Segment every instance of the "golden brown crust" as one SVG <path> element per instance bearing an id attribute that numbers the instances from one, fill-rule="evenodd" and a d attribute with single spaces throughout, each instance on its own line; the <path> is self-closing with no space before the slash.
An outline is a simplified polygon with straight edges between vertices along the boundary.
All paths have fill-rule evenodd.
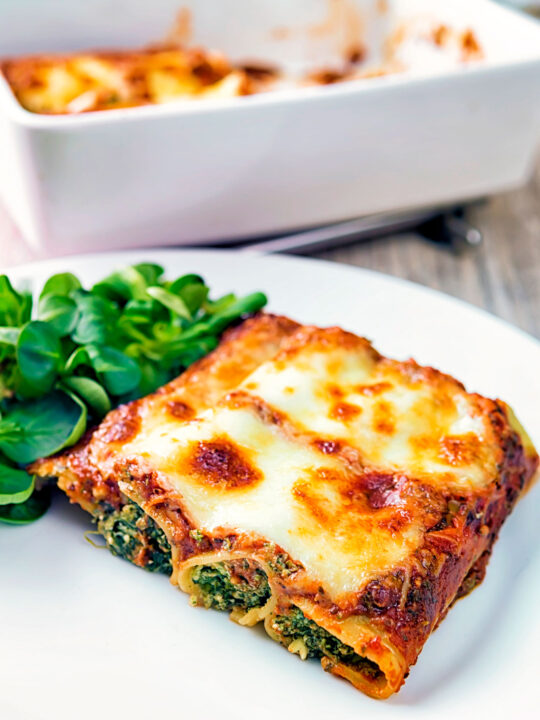
<path id="1" fill-rule="evenodd" d="M 217 349 L 194 364 L 178 377 L 148 396 L 119 407 L 108 414 L 99 427 L 87 433 L 77 446 L 52 458 L 36 461 L 30 470 L 39 476 L 58 478 L 58 485 L 71 499 L 89 512 L 95 512 L 99 504 L 106 502 L 116 509 L 123 504 L 122 495 L 118 487 L 118 476 L 108 464 L 114 462 L 115 448 L 124 444 L 164 415 L 173 416 L 180 424 L 191 416 L 216 403 L 224 393 L 238 385 L 256 367 L 275 355 L 283 341 L 300 326 L 287 318 L 262 313 L 226 331 Z"/>
<path id="2" fill-rule="evenodd" d="M 252 463 L 245 449 L 238 446 L 226 438 L 217 438 L 210 441 L 200 441 L 192 447 L 192 453 L 186 464 L 186 472 L 196 481 L 226 490 L 233 490 L 237 488 L 243 488 L 248 485 L 252 486 L 261 481 L 263 477 L 256 464 Z"/>

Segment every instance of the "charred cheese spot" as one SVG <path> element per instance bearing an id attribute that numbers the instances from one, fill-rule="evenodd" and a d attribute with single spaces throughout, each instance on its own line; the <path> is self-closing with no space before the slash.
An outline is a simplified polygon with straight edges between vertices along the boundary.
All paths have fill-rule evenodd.
<path id="1" fill-rule="evenodd" d="M 331 514 L 328 512 L 324 498 L 317 493 L 315 484 L 308 481 L 302 481 L 295 484 L 292 491 L 294 497 L 304 508 L 316 522 L 323 526 L 328 527 L 332 520 Z"/>
<path id="2" fill-rule="evenodd" d="M 367 507 L 374 509 L 380 509 L 387 506 L 396 506 L 403 503 L 400 492 L 407 481 L 406 477 L 375 471 L 366 471 L 364 474 L 352 475 L 342 487 L 341 492 L 345 501 L 354 504 L 365 501 Z"/>
<path id="3" fill-rule="evenodd" d="M 373 427 L 376 432 L 386 435 L 391 435 L 395 433 L 396 429 L 394 410 L 391 404 L 385 401 L 381 401 L 376 403 L 373 410 Z"/>
<path id="4" fill-rule="evenodd" d="M 337 453 L 342 449 L 342 444 L 338 441 L 319 439 L 313 440 L 313 446 L 315 447 L 323 453 L 329 455 Z"/>
<path id="5" fill-rule="evenodd" d="M 374 384 L 366 385 L 356 385 L 353 389 L 354 393 L 367 397 L 373 397 L 384 393 L 388 391 L 392 388 L 392 384 L 388 382 L 379 382 Z"/>
<path id="6" fill-rule="evenodd" d="M 444 46 L 448 43 L 451 38 L 451 29 L 448 25 L 441 24 L 433 29 L 432 34 L 432 39 L 435 44 L 440 47 Z"/>
<path id="7" fill-rule="evenodd" d="M 418 454 L 422 454 L 426 457 L 429 453 L 433 454 L 436 453 L 439 446 L 439 439 L 435 438 L 430 435 L 420 435 L 411 437 L 408 441 L 412 448 L 413 453 Z"/>
<path id="8" fill-rule="evenodd" d="M 263 477 L 260 471 L 249 459 L 246 453 L 228 439 L 223 438 L 211 441 L 201 441 L 195 444 L 187 460 L 187 464 L 192 474 L 202 483 L 228 490 L 243 487 L 252 486 L 260 482 Z"/>
<path id="9" fill-rule="evenodd" d="M 462 59 L 465 61 L 482 58 L 483 54 L 482 48 L 473 30 L 472 29 L 468 29 L 461 35 Z"/>
<path id="10" fill-rule="evenodd" d="M 222 404 L 231 409 L 246 410 L 254 414 L 262 421 L 270 425 L 280 426 L 288 422 L 287 415 L 278 411 L 266 403 L 257 396 L 253 396 L 242 390 L 230 393 L 223 399 Z"/>
<path id="11" fill-rule="evenodd" d="M 430 423 L 429 430 L 431 435 L 442 434 L 447 424 L 449 419 L 458 415 L 455 394 L 448 392 L 448 387 L 440 383 L 441 378 L 433 378 L 433 389 L 427 395 L 425 392 L 419 393 L 417 399 L 411 403 L 411 416 L 422 418 L 426 418 L 430 415 Z M 440 392 L 436 391 L 437 384 L 440 388 Z"/>
<path id="12" fill-rule="evenodd" d="M 167 412 L 175 418 L 182 420 L 189 420 L 194 416 L 195 412 L 187 403 L 177 400 L 173 400 L 168 402 L 166 406 Z"/>
<path id="13" fill-rule="evenodd" d="M 339 402 L 332 407 L 329 414 L 330 418 L 342 421 L 346 423 L 355 418 L 362 412 L 362 408 L 352 404 L 344 402 Z"/>
<path id="14" fill-rule="evenodd" d="M 411 523 L 412 517 L 407 510 L 398 509 L 390 513 L 386 513 L 378 519 L 378 527 L 386 531 L 392 536 L 397 535 L 406 529 Z"/>
<path id="15" fill-rule="evenodd" d="M 343 398 L 344 394 L 344 389 L 333 383 L 330 383 L 325 386 L 324 391 L 329 395 L 331 399 L 335 399 L 339 400 Z"/>
<path id="16" fill-rule="evenodd" d="M 479 457 L 480 449 L 480 442 L 477 436 L 472 433 L 467 433 L 466 435 L 460 436 L 447 436 L 441 439 L 439 446 L 439 457 L 452 466 L 457 466 L 468 465 L 472 463 Z"/>
<path id="17" fill-rule="evenodd" d="M 436 435 L 422 435 L 410 438 L 410 443 L 416 453 L 421 453 L 426 457 L 430 457 L 435 461 L 454 468 L 465 467 L 482 460 L 482 445 L 478 436 L 471 432 L 460 436 L 456 435 L 448 435 L 441 437 Z"/>

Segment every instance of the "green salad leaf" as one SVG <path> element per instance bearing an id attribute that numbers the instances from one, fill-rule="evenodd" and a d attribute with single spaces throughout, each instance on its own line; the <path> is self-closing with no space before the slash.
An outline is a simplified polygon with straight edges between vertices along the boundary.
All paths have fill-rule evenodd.
<path id="1" fill-rule="evenodd" d="M 77 323 L 79 315 L 79 311 L 76 303 L 72 298 L 62 295 L 48 294 L 40 297 L 38 308 L 38 316 L 39 320 L 50 324 L 59 337 L 64 337 L 69 335 L 74 329 Z"/>
<path id="2" fill-rule="evenodd" d="M 238 298 L 233 293 L 211 300 L 209 288 L 199 274 L 187 273 L 171 281 L 165 279 L 163 267 L 152 263 L 140 263 L 115 271 L 88 289 L 70 272 L 53 275 L 45 282 L 34 311 L 31 293 L 14 289 L 6 275 L 0 276 L 0 522 L 19 524 L 31 522 L 41 516 L 48 506 L 49 496 L 45 490 L 35 490 L 33 478 L 24 467 L 39 458 L 47 457 L 77 442 L 90 424 L 97 424 L 106 413 L 121 403 L 148 394 L 167 382 L 217 346 L 221 333 L 232 323 L 263 308 L 267 299 L 261 292 Z"/>
<path id="3" fill-rule="evenodd" d="M 41 292 L 40 299 L 51 294 L 53 295 L 68 296 L 74 291 L 82 287 L 78 278 L 71 273 L 67 272 L 65 273 L 55 274 L 46 281 Z"/>
<path id="4" fill-rule="evenodd" d="M 97 345 L 87 345 L 86 348 L 91 364 L 106 390 L 113 395 L 122 396 L 137 387 L 141 379 L 141 371 L 137 363 L 130 357 L 121 351 L 114 348 Z"/>
<path id="5" fill-rule="evenodd" d="M 98 382 L 90 378 L 81 376 L 71 376 L 64 379 L 61 384 L 83 401 L 97 417 L 102 417 L 110 411 L 112 407 L 111 401 L 102 385 Z"/>
<path id="6" fill-rule="evenodd" d="M 32 303 L 32 299 L 30 294 L 26 292 L 18 292 L 14 290 L 7 276 L 1 274 L 0 279 L 0 326 L 6 326 L 19 327 L 28 321 L 31 317 Z"/>
<path id="7" fill-rule="evenodd" d="M 23 503 L 0 505 L 0 522 L 15 525 L 22 525 L 31 523 L 40 518 L 47 510 L 50 504 L 50 489 L 46 488 L 35 492 L 27 499 Z"/>
<path id="8" fill-rule="evenodd" d="M 10 327 L 0 327 L 0 344 L 10 345 L 14 347 L 16 346 L 21 332 L 20 328 Z"/>
<path id="9" fill-rule="evenodd" d="M 162 287 L 152 286 L 147 291 L 150 296 L 167 308 L 174 314 L 189 321 L 192 319 L 192 315 L 186 304 L 180 295 L 176 295 L 170 291 Z"/>
<path id="10" fill-rule="evenodd" d="M 0 464 L 0 505 L 21 503 L 28 499 L 32 493 L 34 488 L 34 477 L 24 471 L 8 465 Z"/>
<path id="11" fill-rule="evenodd" d="M 89 355 L 85 346 L 78 346 L 69 355 L 65 363 L 64 368 L 63 375 L 72 375 L 81 366 L 85 365 L 89 366 L 91 365 Z"/>
<path id="12" fill-rule="evenodd" d="M 99 296 L 84 294 L 81 292 L 76 292 L 74 297 L 79 311 L 79 317 L 72 334 L 72 338 L 74 342 L 79 344 L 94 343 L 107 343 L 108 337 L 112 328 L 113 321 L 119 314 L 113 303 Z"/>
<path id="13" fill-rule="evenodd" d="M 40 458 L 49 456 L 74 443 L 82 436 L 86 427 L 87 410 L 84 404 L 63 392 L 56 390 L 39 400 L 18 403 L 15 407 L 4 416 L 0 422 L 0 449 L 8 459 L 21 464 L 28 464 Z M 15 429 L 11 434 L 2 434 L 2 428 L 5 424 Z"/>
<path id="14" fill-rule="evenodd" d="M 61 350 L 60 339 L 56 330 L 53 325 L 42 321 L 30 321 L 22 328 L 17 341 L 16 349 L 19 372 L 31 394 L 38 394 L 51 389 L 61 363 Z"/>

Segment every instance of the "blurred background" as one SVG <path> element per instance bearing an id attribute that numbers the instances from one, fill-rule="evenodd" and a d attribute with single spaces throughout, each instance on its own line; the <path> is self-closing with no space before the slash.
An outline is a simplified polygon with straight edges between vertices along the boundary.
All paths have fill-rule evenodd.
<path id="1" fill-rule="evenodd" d="M 251 237 L 248 231 L 242 238 L 241 248 L 250 240 L 260 252 L 279 251 L 299 252 L 332 261 L 361 266 L 411 280 L 445 292 L 482 307 L 540 338 L 540 161 L 536 152 L 535 158 L 528 159 L 526 178 L 509 191 L 481 194 L 459 204 L 446 203 L 413 217 L 397 218 L 388 212 L 367 215 L 377 221 L 366 223 L 364 214 L 358 225 L 350 214 L 336 212 L 335 222 L 322 221 L 323 231 L 310 229 L 306 234 L 296 232 L 306 228 L 291 226 L 292 239 L 283 227 L 273 233 L 266 230 Z M 57 254 L 52 246 L 45 250 L 38 242 L 25 242 L 26 233 L 0 196 L 0 272 L 17 264 Z M 17 43 L 5 29 L 10 8 L 21 7 L 18 0 L 0 0 L 0 23 L 5 27 L 0 33 L 0 56 L 13 53 Z M 509 0 L 505 4 L 515 6 L 531 17 L 540 17 L 540 2 Z M 0 162 L 5 160 L 9 149 L 5 143 L 0 149 Z M 81 241 L 68 251 L 92 249 Z M 163 243 L 157 240 L 156 244 L 174 244 L 174 229 Z M 493 147 L 494 173 L 497 169 L 496 158 L 502 147 Z M 502 99 L 500 110 L 512 118 L 511 111 Z M 9 175 L 3 189 L 8 195 L 12 189 Z M 212 245 L 220 245 L 218 236 L 204 239 Z M 516 130 L 509 120 L 508 141 Z M 536 112 L 538 133 L 540 139 L 540 113 Z M 515 107 L 516 116 L 522 113 L 522 107 Z M 183 245 L 190 244 L 189 237 L 181 240 Z M 36 50 L 36 35 L 30 44 Z M 139 0 L 136 5 L 139 9 L 145 4 Z M 21 43 L 21 54 L 28 50 Z M 537 73 L 536 80 L 540 90 L 540 77 Z M 36 0 L 22 0 L 29 5 Z M 531 95 L 531 105 L 538 98 Z M 0 124 L 3 111 L 0 103 Z M 347 221 L 345 227 L 337 221 Z M 226 241 L 234 243 L 234 236 Z M 235 209 L 236 216 L 243 211 Z"/>
<path id="2" fill-rule="evenodd" d="M 535 169 L 529 183 L 522 189 L 493 197 L 467 211 L 467 220 L 482 233 L 483 243 L 469 252 L 455 249 L 451 252 L 423 239 L 414 233 L 386 238 L 385 242 L 371 241 L 356 246 L 326 251 L 317 255 L 322 258 L 370 268 L 417 282 L 453 295 L 485 309 L 540 338 L 540 153 L 537 153 Z M 540 19 L 540 0 L 502 0 L 502 4 L 514 6 Z"/>

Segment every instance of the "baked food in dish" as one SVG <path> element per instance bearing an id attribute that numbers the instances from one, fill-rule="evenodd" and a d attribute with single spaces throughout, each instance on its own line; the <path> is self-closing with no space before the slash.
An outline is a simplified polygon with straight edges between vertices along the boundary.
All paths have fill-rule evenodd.
<path id="1" fill-rule="evenodd" d="M 269 635 L 300 656 L 319 658 L 325 669 L 348 680 L 371 697 L 384 698 L 399 690 L 427 639 L 453 603 L 480 582 L 500 526 L 531 481 L 538 464 L 537 453 L 507 405 L 468 392 L 454 378 L 410 361 L 400 362 L 381 357 L 368 341 L 336 328 L 302 327 L 286 319 L 260 315 L 227 334 L 219 348 L 158 394 L 115 410 L 79 448 L 35 465 L 38 474 L 58 477 L 61 488 L 92 513 L 105 501 L 118 513 L 135 504 L 143 532 L 151 521 L 170 552 L 171 581 L 190 594 L 195 604 L 229 610 L 234 620 L 247 626 L 262 620 Z M 137 563 L 151 553 L 144 547 Z"/>
<path id="2" fill-rule="evenodd" d="M 400 23 L 386 40 L 380 60 L 370 61 L 368 52 L 362 43 L 348 43 L 341 53 L 343 57 L 326 66 L 314 65 L 311 70 L 298 72 L 263 62 L 236 63 L 228 60 L 222 53 L 205 48 L 185 47 L 166 43 L 139 49 L 122 49 L 111 51 L 86 51 L 68 54 L 41 54 L 33 56 L 9 58 L 0 62 L 0 69 L 20 104 L 29 111 L 42 114 L 72 114 L 166 103 L 177 100 L 191 100 L 215 98 L 231 98 L 282 89 L 327 85 L 402 73 L 410 71 L 410 47 L 418 43 L 457 66 L 481 59 L 484 54 L 472 29 L 462 31 L 421 18 L 417 23 Z"/>
<path id="3" fill-rule="evenodd" d="M 107 52 L 92 52 L 69 55 L 44 55 L 6 60 L 0 65 L 1 70 L 21 105 L 32 112 L 47 114 L 68 114 L 164 103 L 172 100 L 217 97 L 233 97 L 247 93 L 247 81 L 245 73 L 232 67 L 222 54 L 200 49 L 182 49 L 171 47 L 156 47 L 144 49 Z"/>

